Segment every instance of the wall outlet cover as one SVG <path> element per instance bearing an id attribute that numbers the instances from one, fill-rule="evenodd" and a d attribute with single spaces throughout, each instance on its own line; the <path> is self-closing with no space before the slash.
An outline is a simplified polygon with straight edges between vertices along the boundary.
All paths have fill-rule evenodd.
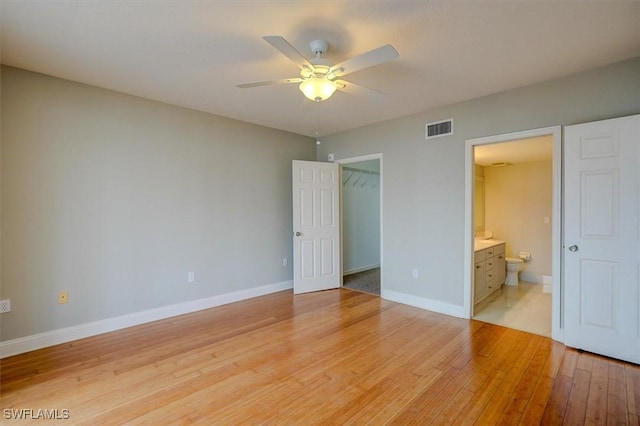
<path id="1" fill-rule="evenodd" d="M 11 311 L 11 308 L 10 299 L 6 299 L 4 300 L 0 300 L 0 313 L 7 313 Z"/>

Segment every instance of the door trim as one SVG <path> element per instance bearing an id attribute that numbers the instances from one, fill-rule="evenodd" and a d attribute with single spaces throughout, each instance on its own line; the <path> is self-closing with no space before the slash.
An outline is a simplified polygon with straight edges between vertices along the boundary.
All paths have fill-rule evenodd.
<path id="1" fill-rule="evenodd" d="M 552 136 L 553 141 L 552 178 L 552 319 L 551 338 L 556 341 L 563 342 L 563 319 L 562 300 L 563 296 L 562 273 L 562 235 L 561 230 L 562 206 L 562 126 L 554 126 L 491 136 L 469 139 L 465 141 L 465 234 L 463 309 L 469 319 L 473 317 L 472 289 L 473 275 L 473 205 L 474 165 L 474 146 L 502 142 L 540 136 Z"/>
<path id="2" fill-rule="evenodd" d="M 340 229 L 341 271 L 341 287 L 343 284 L 342 278 L 343 268 L 343 258 L 344 254 L 343 245 L 343 222 L 342 218 L 343 210 L 342 169 L 343 165 L 365 161 L 374 160 L 379 160 L 380 171 L 379 178 L 380 183 L 379 186 L 380 204 L 379 208 L 380 214 L 379 226 L 380 240 L 380 251 L 379 255 L 380 259 L 380 268 L 381 272 L 380 277 L 380 288 L 381 292 L 380 297 L 382 297 L 383 285 L 383 276 L 382 272 L 384 267 L 383 252 L 384 243 L 383 220 L 383 184 L 383 153 L 375 153 L 361 156 L 336 160 L 334 161 L 340 165 L 340 199 Z"/>

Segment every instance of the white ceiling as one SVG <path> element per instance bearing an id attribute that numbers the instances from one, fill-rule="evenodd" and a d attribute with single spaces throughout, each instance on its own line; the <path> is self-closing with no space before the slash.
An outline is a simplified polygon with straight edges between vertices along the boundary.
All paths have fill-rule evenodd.
<path id="1" fill-rule="evenodd" d="M 4 0 L 1 4 L 1 59 L 4 64 L 309 136 L 317 132 L 321 136 L 573 73 L 640 55 L 640 1 L 402 1 L 398 0 L 196 1 L 30 1 Z M 332 45 L 326 57 L 336 63 L 390 42 L 401 56 L 392 62 L 350 74 L 346 79 L 388 94 L 381 102 L 340 93 L 319 105 L 305 99 L 294 84 L 242 89 L 234 87 L 238 83 L 297 76 L 298 68 L 261 38 L 265 35 L 282 35 L 306 55 L 310 40 L 324 38 Z"/>
<path id="2" fill-rule="evenodd" d="M 515 164 L 531 162 L 550 161 L 552 158 L 553 139 L 551 135 L 543 136 L 499 143 L 479 145 L 474 148 L 474 158 L 475 164 L 483 166 L 490 166 L 499 163 L 504 163 Z"/>

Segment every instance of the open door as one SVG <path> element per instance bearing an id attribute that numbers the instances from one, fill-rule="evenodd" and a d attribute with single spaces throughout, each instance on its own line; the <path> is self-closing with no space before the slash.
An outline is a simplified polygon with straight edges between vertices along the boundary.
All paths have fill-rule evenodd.
<path id="1" fill-rule="evenodd" d="M 565 197 L 564 227 L 565 297 L 565 345 L 640 364 L 640 326 L 639 322 L 640 234 L 640 115 L 565 127 L 565 165 L 564 169 Z"/>
<path id="2" fill-rule="evenodd" d="M 294 294 L 338 288 L 341 284 L 339 206 L 339 164 L 304 161 L 293 161 L 292 168 L 293 206 L 293 282 Z"/>

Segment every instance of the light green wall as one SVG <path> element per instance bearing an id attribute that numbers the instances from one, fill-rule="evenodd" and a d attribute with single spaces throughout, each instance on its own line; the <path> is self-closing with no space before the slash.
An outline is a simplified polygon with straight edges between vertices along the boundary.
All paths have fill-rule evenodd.
<path id="1" fill-rule="evenodd" d="M 317 152 L 319 161 L 326 159 L 328 153 L 334 153 L 337 160 L 373 153 L 384 153 L 383 231 L 383 263 L 382 276 L 384 289 L 455 306 L 463 305 L 464 212 L 465 164 L 464 141 L 468 139 L 556 125 L 566 125 L 640 113 L 640 57 L 631 60 L 550 81 L 516 89 L 325 137 Z M 454 136 L 425 140 L 425 123 L 449 118 L 456 120 Z M 412 278 L 411 268 L 418 268 L 419 278 Z"/>
<path id="2" fill-rule="evenodd" d="M 2 67 L 2 222 L 2 278 L 0 298 L 11 298 L 12 312 L 1 316 L 1 339 L 7 340 L 168 305 L 291 280 L 291 265 L 282 267 L 282 257 L 292 257 L 291 160 L 312 160 L 316 157 L 313 139 L 12 68 Z M 69 304 L 58 306 L 55 296 L 60 289 L 69 291 Z M 187 272 L 196 272 L 196 283 L 187 283 Z"/>

